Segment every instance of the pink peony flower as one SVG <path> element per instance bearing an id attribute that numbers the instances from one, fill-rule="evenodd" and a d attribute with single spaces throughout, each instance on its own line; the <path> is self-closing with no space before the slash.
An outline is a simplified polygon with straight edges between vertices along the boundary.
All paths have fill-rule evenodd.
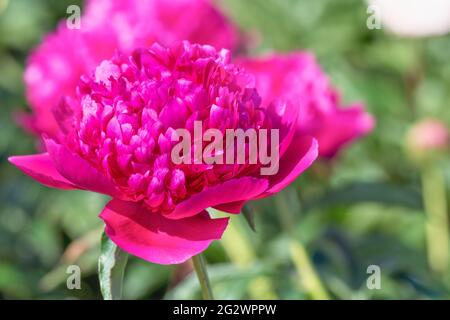
<path id="1" fill-rule="evenodd" d="M 269 196 L 281 190 L 311 165 L 317 156 L 317 142 L 298 128 L 297 114 L 300 108 L 287 102 L 262 100 L 255 89 L 253 76 L 230 63 L 230 53 L 226 50 L 218 51 L 211 46 L 192 45 L 184 42 L 168 48 L 155 44 L 147 50 L 137 50 L 131 56 L 118 55 L 101 63 L 90 76 L 82 77 L 76 95 L 69 96 L 59 104 L 55 113 L 62 134 L 59 140 L 45 138 L 47 152 L 35 155 L 11 157 L 10 161 L 28 175 L 47 186 L 64 189 L 82 189 L 106 194 L 113 198 L 100 215 L 106 225 L 106 232 L 111 240 L 127 252 L 154 263 L 167 264 L 180 263 L 204 250 L 215 239 L 219 239 L 227 225 L 227 218 L 211 219 L 205 209 L 212 207 L 231 213 L 239 213 L 244 202 Z M 200 121 L 205 128 L 219 129 L 222 133 L 227 129 L 279 129 L 279 171 L 273 175 L 260 175 L 261 164 L 175 164 L 171 156 L 175 129 L 183 128 L 192 131 L 193 121 Z"/>
<path id="2" fill-rule="evenodd" d="M 21 115 L 19 119 L 23 126 L 32 132 L 38 134 L 44 133 L 57 138 L 60 129 L 53 116 L 53 109 L 64 95 L 73 95 L 80 75 L 91 72 L 103 59 L 109 59 L 116 50 L 127 53 L 138 47 L 147 47 L 155 42 L 167 45 L 183 40 L 204 44 L 209 44 L 219 48 L 235 48 L 237 41 L 237 32 L 224 16 L 213 6 L 210 0 L 131 0 L 127 1 L 117 0 L 87 0 L 85 13 L 81 19 L 81 29 L 68 30 L 65 21 L 61 22 L 56 31 L 45 38 L 41 45 L 37 47 L 28 60 L 24 78 L 26 86 L 26 95 L 32 110 L 32 115 Z"/>
<path id="3" fill-rule="evenodd" d="M 264 57 L 240 59 L 237 63 L 256 76 L 256 86 L 263 100 L 270 101 L 279 96 L 295 103 L 303 111 L 299 117 L 299 127 L 302 133 L 312 135 L 318 140 L 320 156 L 329 158 L 333 156 L 345 145 L 371 131 L 374 126 L 374 119 L 364 111 L 364 106 L 356 104 L 343 108 L 337 91 L 330 84 L 326 76 L 322 71 L 311 54 L 299 52 L 282 55 L 276 54 Z"/>

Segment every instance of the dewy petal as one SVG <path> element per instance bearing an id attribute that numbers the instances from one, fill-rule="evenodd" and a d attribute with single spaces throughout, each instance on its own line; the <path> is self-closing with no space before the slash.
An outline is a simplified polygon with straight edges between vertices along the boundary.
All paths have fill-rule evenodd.
<path id="1" fill-rule="evenodd" d="M 29 155 L 21 156 L 15 156 L 8 158 L 8 160 L 26 174 L 46 186 L 55 188 L 64 189 L 77 189 L 77 187 L 65 178 L 57 171 L 51 158 L 47 152 L 42 154 Z"/>
<path id="2" fill-rule="evenodd" d="M 54 162 L 56 170 L 64 177 L 76 185 L 88 190 L 116 197 L 120 197 L 120 194 L 113 183 L 105 176 L 83 159 L 70 151 L 64 146 L 57 143 L 51 139 L 44 139 L 47 150 Z"/>
<path id="3" fill-rule="evenodd" d="M 292 142 L 281 159 L 280 158 L 279 170 L 277 174 L 271 177 L 269 182 L 270 184 L 268 189 L 263 196 L 269 196 L 280 191 L 292 182 L 312 164 L 316 159 L 318 155 L 318 145 L 317 140 L 309 136 L 304 136 L 296 134 Z"/>
<path id="4" fill-rule="evenodd" d="M 205 209 L 211 207 L 215 207 L 221 204 L 252 199 L 263 193 L 268 187 L 268 183 L 267 179 L 259 179 L 251 177 L 244 177 L 242 178 L 230 180 L 223 183 L 206 189 L 199 193 L 193 195 L 189 198 L 177 205 L 173 212 L 166 215 L 167 218 L 174 219 L 179 219 L 192 216 Z"/>
<path id="5" fill-rule="evenodd" d="M 143 204 L 114 199 L 108 203 L 100 215 L 106 224 L 106 233 L 111 240 L 124 250 L 133 255 L 153 263 L 164 264 L 177 264 L 183 262 L 206 249 L 212 241 L 220 239 L 228 223 L 228 218 L 211 219 L 206 211 L 192 217 L 176 220 L 171 220 L 158 213 L 150 213 Z"/>

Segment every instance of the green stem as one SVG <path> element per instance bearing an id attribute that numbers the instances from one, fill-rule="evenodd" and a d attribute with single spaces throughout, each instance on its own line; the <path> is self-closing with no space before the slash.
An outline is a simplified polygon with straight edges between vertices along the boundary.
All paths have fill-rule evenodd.
<path id="1" fill-rule="evenodd" d="M 251 240 L 242 228 L 244 226 L 239 222 L 242 221 L 240 216 L 232 216 L 230 219 L 227 229 L 223 235 L 221 241 L 223 247 L 233 264 L 238 268 L 242 270 L 249 270 L 253 267 L 257 260 L 257 256 Z M 255 277 L 249 284 L 248 289 L 250 299 L 261 300 L 273 300 L 277 299 L 273 284 L 270 278 L 264 275 Z"/>
<path id="2" fill-rule="evenodd" d="M 6 8 L 7 8 L 9 0 L 0 0 L 0 13 L 1 15 Z"/>
<path id="3" fill-rule="evenodd" d="M 429 164 L 422 169 L 422 184 L 424 205 L 427 217 L 426 230 L 428 258 L 431 269 L 438 273 L 443 273 L 447 271 L 449 263 L 449 242 L 447 208 L 446 190 L 444 177 L 442 172 L 436 164 Z"/>
<path id="4" fill-rule="evenodd" d="M 124 274 L 128 259 L 128 254 L 117 246 L 109 239 L 105 233 L 104 233 L 102 237 L 101 252 L 98 263 L 99 279 L 101 292 L 104 300 L 120 300 L 122 297 L 122 291 Z"/>
<path id="5" fill-rule="evenodd" d="M 287 188 L 287 189 L 279 193 L 275 199 L 276 204 L 284 230 L 289 234 L 290 242 L 290 253 L 291 259 L 296 269 L 299 281 L 306 292 L 315 300 L 326 300 L 330 299 L 329 295 L 324 286 L 314 266 L 302 241 L 294 236 L 293 229 L 295 222 L 291 211 L 301 211 L 297 196 L 294 190 Z"/>
<path id="6" fill-rule="evenodd" d="M 212 291 L 210 283 L 207 272 L 206 264 L 205 260 L 201 254 L 194 256 L 192 258 L 193 265 L 198 279 L 200 284 L 202 295 L 204 300 L 214 300 Z"/>
<path id="7" fill-rule="evenodd" d="M 290 250 L 291 258 L 297 271 L 297 273 L 300 277 L 300 281 L 305 291 L 309 293 L 312 299 L 317 300 L 329 300 L 330 298 L 317 273 L 302 242 L 291 238 L 290 246 Z"/>

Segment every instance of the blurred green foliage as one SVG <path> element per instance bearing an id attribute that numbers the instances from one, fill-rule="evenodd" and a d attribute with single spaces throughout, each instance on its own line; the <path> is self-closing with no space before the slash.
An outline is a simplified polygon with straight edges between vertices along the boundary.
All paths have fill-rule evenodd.
<path id="1" fill-rule="evenodd" d="M 309 299 L 312 295 L 298 281 L 298 274 L 289 254 L 289 243 L 293 238 L 304 245 L 329 295 L 336 299 L 445 299 L 450 297 L 450 276 L 432 274 L 427 263 L 425 239 L 425 217 L 422 204 L 419 172 L 409 161 L 403 148 L 405 132 L 414 121 L 426 116 L 435 116 L 450 125 L 450 40 L 449 36 L 429 39 L 400 39 L 381 30 L 367 30 L 366 2 L 358 0 L 223 0 L 220 6 L 243 30 L 249 31 L 253 42 L 252 54 L 269 51 L 309 50 L 314 52 L 334 83 L 342 92 L 345 101 L 364 101 L 377 120 L 376 131 L 348 148 L 330 163 L 318 163 L 288 191 L 296 197 L 264 200 L 254 204 L 256 232 L 251 231 L 242 216 L 236 218 L 256 258 L 248 268 L 235 263 L 219 241 L 215 243 L 205 252 L 216 298 L 248 298 L 250 284 L 262 277 L 271 283 L 277 297 L 287 299 Z M 97 215 L 107 199 L 96 194 L 80 192 L 61 192 L 40 186 L 7 163 L 8 155 L 32 153 L 37 148 L 35 140 L 18 127 L 13 119 L 16 112 L 27 110 L 22 79 L 24 64 L 31 49 L 38 44 L 43 35 L 54 28 L 58 20 L 64 17 L 67 5 L 81 2 L 70 0 L 0 0 L 0 195 L 0 298 L 18 298 L 61 299 L 66 298 L 101 299 L 96 270 L 100 241 L 101 223 Z M 126 299 L 199 298 L 198 284 L 188 265 L 174 266 L 153 265 L 131 257 L 125 274 L 124 295 Z M 78 264 L 82 271 L 82 290 L 66 289 L 66 268 L 67 264 Z M 381 290 L 369 290 L 366 285 L 367 267 L 372 264 L 381 266 L 382 286 Z M 442 161 L 446 182 L 450 183 L 450 161 Z M 283 212 L 283 203 L 290 208 L 288 218 Z"/>

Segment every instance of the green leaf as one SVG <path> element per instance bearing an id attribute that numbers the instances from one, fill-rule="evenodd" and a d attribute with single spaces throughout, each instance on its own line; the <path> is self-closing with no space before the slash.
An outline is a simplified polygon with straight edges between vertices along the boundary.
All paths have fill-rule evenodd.
<path id="1" fill-rule="evenodd" d="M 316 198 L 308 200 L 304 202 L 304 212 L 308 211 L 313 208 L 318 207 L 323 207 L 337 205 L 346 205 L 358 203 L 369 202 L 380 203 L 405 207 L 413 209 L 422 210 L 423 206 L 420 191 L 408 186 L 398 186 L 381 182 L 368 183 L 362 182 L 348 185 L 335 190 L 330 190 L 324 194 Z"/>
<path id="2" fill-rule="evenodd" d="M 249 204 L 248 203 L 244 205 L 242 209 L 243 216 L 244 216 L 246 221 L 251 229 L 255 232 L 256 232 L 256 226 L 254 218 L 254 211 L 253 207 Z"/>
<path id="3" fill-rule="evenodd" d="M 122 293 L 122 287 L 124 272 L 128 258 L 128 254 L 115 245 L 108 237 L 104 231 L 103 233 L 101 243 L 101 252 L 98 265 L 99 279 L 102 296 L 106 300 L 116 300 L 121 299 Z"/>
<path id="4" fill-rule="evenodd" d="M 228 264 L 210 264 L 208 267 L 208 273 L 216 299 L 245 299 L 246 297 L 248 287 L 253 279 L 270 274 L 272 271 L 269 266 L 265 266 L 255 261 L 255 264 L 249 269 L 244 269 Z M 166 293 L 164 299 L 171 300 L 185 300 L 198 299 L 201 297 L 197 278 L 193 272 L 192 272 L 174 287 L 170 288 Z"/>

